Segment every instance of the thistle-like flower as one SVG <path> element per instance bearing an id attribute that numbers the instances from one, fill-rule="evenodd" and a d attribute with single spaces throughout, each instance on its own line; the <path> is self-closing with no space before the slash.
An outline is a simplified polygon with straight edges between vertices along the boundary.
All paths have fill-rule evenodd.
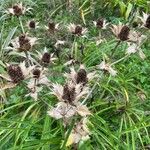
<path id="1" fill-rule="evenodd" d="M 54 33 L 54 32 L 59 30 L 59 23 L 55 24 L 54 22 L 49 22 L 47 27 L 46 25 L 45 27 L 50 33 Z"/>
<path id="2" fill-rule="evenodd" d="M 35 20 L 31 20 L 27 22 L 27 27 L 30 29 L 35 29 L 39 28 L 38 24 L 40 23 L 38 22 L 33 21 Z"/>
<path id="3" fill-rule="evenodd" d="M 11 8 L 7 8 L 9 9 L 6 11 L 6 13 L 16 16 L 24 15 L 26 11 L 28 11 L 32 8 L 27 8 L 22 5 L 22 3 L 18 3 L 20 4 L 14 4 Z"/>
<path id="4" fill-rule="evenodd" d="M 130 30 L 130 28 L 128 26 L 120 24 L 121 25 L 113 25 L 113 27 L 111 29 L 115 36 L 121 41 L 129 41 L 136 42 L 137 40 L 137 36 L 139 35 L 135 32 Z"/>
<path id="5" fill-rule="evenodd" d="M 106 28 L 109 23 L 107 23 L 105 19 L 100 18 L 96 21 L 93 21 L 93 22 L 95 26 L 96 27 L 100 29 L 106 29 Z"/>
<path id="6" fill-rule="evenodd" d="M 87 73 L 87 72 L 84 65 L 80 65 L 80 67 L 78 71 L 76 72 L 74 68 L 75 67 L 70 68 L 70 73 L 68 74 L 69 73 L 65 73 L 65 76 L 68 77 L 66 78 L 70 80 L 75 84 L 80 84 L 84 85 L 89 81 L 96 77 L 96 72 Z"/>
<path id="7" fill-rule="evenodd" d="M 13 83 L 14 85 L 15 86 L 25 79 L 30 77 L 31 74 L 30 73 L 33 68 L 34 67 L 29 67 L 27 68 L 25 64 L 25 62 L 21 63 L 19 65 L 17 64 L 11 64 L 6 66 L 7 72 L 4 74 L 0 74 L 0 78 L 1 77 L 5 79 L 9 82 Z M 9 89 L 9 86 L 8 87 Z"/>
<path id="8" fill-rule="evenodd" d="M 50 84 L 50 82 L 46 76 L 46 70 L 42 70 L 44 69 L 38 67 L 34 67 L 34 69 L 32 71 L 32 75 L 29 82 L 28 82 L 27 86 L 30 91 L 30 93 L 25 96 L 30 96 L 35 100 L 39 99 L 38 98 L 38 94 L 42 89 L 41 85 L 44 85 L 49 86 Z"/>
<path id="9" fill-rule="evenodd" d="M 116 76 L 117 72 L 117 71 L 112 68 L 110 64 L 105 62 L 106 61 L 102 61 L 98 66 L 98 68 L 102 70 L 107 71 L 113 76 Z"/>
<path id="10" fill-rule="evenodd" d="M 68 28 L 69 32 L 70 32 L 75 35 L 80 36 L 86 37 L 85 36 L 85 35 L 87 32 L 87 28 L 83 28 L 81 25 L 77 25 L 70 23 L 72 24 L 68 25 Z"/>
<path id="11" fill-rule="evenodd" d="M 143 17 L 139 17 L 141 20 L 143 24 L 143 26 L 149 29 L 150 29 L 150 14 L 147 14 L 143 12 Z"/>
<path id="12" fill-rule="evenodd" d="M 49 52 L 48 51 L 46 47 L 45 47 L 43 52 L 41 52 L 37 51 L 37 55 L 35 55 L 40 62 L 41 65 L 45 67 L 46 67 L 51 63 L 55 63 L 53 62 L 57 59 L 55 58 L 53 52 L 52 54 Z"/>
<path id="13" fill-rule="evenodd" d="M 32 47 L 36 44 L 37 38 L 35 37 L 30 37 L 26 35 L 28 34 L 24 34 L 20 35 L 20 36 L 16 38 L 11 41 L 12 49 L 16 50 L 20 52 L 24 51 L 28 51 L 32 49 Z"/>
<path id="14" fill-rule="evenodd" d="M 87 126 L 87 122 L 88 122 L 87 118 L 83 118 L 80 122 L 76 123 L 75 127 L 72 129 L 71 134 L 70 134 L 66 144 L 66 146 L 70 146 L 70 145 L 79 143 L 81 141 L 85 141 L 89 139 L 90 137 L 89 138 L 90 132 Z"/>
<path id="15" fill-rule="evenodd" d="M 80 102 L 79 101 L 80 99 L 86 95 L 87 95 L 88 91 L 88 88 L 86 87 L 81 87 L 81 85 L 75 85 L 70 82 L 71 83 L 66 84 L 63 86 L 58 84 L 54 84 L 53 86 L 52 93 L 53 94 L 57 97 L 60 102 L 57 103 L 56 107 L 52 108 L 48 113 L 51 117 L 53 117 L 57 119 L 64 118 L 69 118 L 78 113 L 78 114 L 82 116 L 86 116 L 91 114 L 87 107 Z"/>

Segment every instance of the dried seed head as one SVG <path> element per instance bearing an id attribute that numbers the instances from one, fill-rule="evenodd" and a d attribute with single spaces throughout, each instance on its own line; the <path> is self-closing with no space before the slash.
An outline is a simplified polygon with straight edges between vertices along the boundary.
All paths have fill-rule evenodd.
<path id="1" fill-rule="evenodd" d="M 33 72 L 33 77 L 38 79 L 40 77 L 41 71 L 38 69 L 34 69 Z"/>
<path id="2" fill-rule="evenodd" d="M 68 84 L 65 84 L 63 88 L 63 94 L 62 98 L 67 102 L 72 103 L 75 99 L 75 88 L 73 87 L 69 87 Z"/>
<path id="3" fill-rule="evenodd" d="M 103 26 L 104 20 L 100 18 L 99 18 L 96 23 L 96 26 L 99 28 L 103 28 Z"/>
<path id="4" fill-rule="evenodd" d="M 85 69 L 80 69 L 77 74 L 77 79 L 76 80 L 77 84 L 82 83 L 83 83 L 84 86 L 86 84 L 88 80 L 87 77 L 87 73 Z"/>
<path id="5" fill-rule="evenodd" d="M 22 15 L 22 10 L 18 5 L 14 5 L 13 7 L 14 13 L 16 16 Z"/>
<path id="6" fill-rule="evenodd" d="M 53 22 L 49 22 L 48 25 L 49 31 L 54 32 L 55 30 L 55 23 Z"/>
<path id="7" fill-rule="evenodd" d="M 149 30 L 150 28 L 150 15 L 149 15 L 146 21 L 145 28 L 146 26 Z"/>
<path id="8" fill-rule="evenodd" d="M 75 27 L 75 29 L 74 34 L 81 35 L 82 35 L 82 27 L 78 25 Z"/>
<path id="9" fill-rule="evenodd" d="M 43 55 L 41 60 L 44 65 L 48 65 L 50 63 L 50 59 L 51 57 L 50 53 L 46 52 L 43 54 Z"/>
<path id="10" fill-rule="evenodd" d="M 29 41 L 29 40 L 26 35 L 22 34 L 23 35 L 19 36 L 19 40 L 20 50 L 23 51 L 29 51 L 31 47 L 31 45 Z"/>
<path id="11" fill-rule="evenodd" d="M 126 26 L 123 26 L 119 34 L 118 33 L 118 38 L 123 41 L 129 40 L 128 39 L 129 34 L 130 30 L 129 27 L 125 25 Z"/>
<path id="12" fill-rule="evenodd" d="M 29 22 L 29 26 L 31 29 L 35 29 L 36 25 L 35 21 L 33 20 Z"/>
<path id="13" fill-rule="evenodd" d="M 23 80 L 24 80 L 24 76 L 22 71 L 19 65 L 11 65 L 7 68 L 8 72 L 8 73 L 13 83 L 18 83 Z"/>

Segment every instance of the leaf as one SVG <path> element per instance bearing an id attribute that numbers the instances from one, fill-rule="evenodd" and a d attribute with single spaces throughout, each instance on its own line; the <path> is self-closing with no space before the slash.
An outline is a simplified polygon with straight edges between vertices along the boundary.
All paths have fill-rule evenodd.
<path id="1" fill-rule="evenodd" d="M 131 12 L 133 6 L 130 2 L 127 7 L 127 9 L 125 15 L 125 19 L 127 20 Z"/>

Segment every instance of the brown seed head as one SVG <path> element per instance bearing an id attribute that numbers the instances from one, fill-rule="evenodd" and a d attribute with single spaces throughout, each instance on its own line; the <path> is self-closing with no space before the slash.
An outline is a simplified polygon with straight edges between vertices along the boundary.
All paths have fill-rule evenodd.
<path id="1" fill-rule="evenodd" d="M 75 88 L 73 87 L 69 87 L 68 84 L 65 84 L 63 90 L 63 94 L 62 98 L 67 102 L 72 103 L 75 99 Z"/>
<path id="2" fill-rule="evenodd" d="M 49 22 L 48 25 L 49 31 L 54 32 L 55 30 L 55 23 L 53 22 Z"/>
<path id="3" fill-rule="evenodd" d="M 33 77 L 38 79 L 40 77 L 41 71 L 38 69 L 34 69 L 33 72 Z"/>
<path id="4" fill-rule="evenodd" d="M 75 27 L 75 29 L 74 34 L 81 35 L 82 35 L 82 27 L 78 25 Z"/>
<path id="5" fill-rule="evenodd" d="M 14 5 L 13 7 L 14 13 L 16 16 L 22 15 L 22 10 L 18 5 Z"/>
<path id="6" fill-rule="evenodd" d="M 29 51 L 31 47 L 31 45 L 29 41 L 29 40 L 26 35 L 22 34 L 23 35 L 19 36 L 19 40 L 20 50 L 23 51 Z"/>
<path id="7" fill-rule="evenodd" d="M 48 65 L 50 63 L 50 59 L 51 57 L 50 53 L 46 52 L 43 54 L 43 55 L 41 60 L 43 64 Z"/>
<path id="8" fill-rule="evenodd" d="M 86 84 L 88 80 L 87 77 L 87 73 L 85 69 L 80 69 L 77 74 L 77 79 L 76 80 L 77 84 L 82 83 L 84 86 Z"/>
<path id="9" fill-rule="evenodd" d="M 35 29 L 36 25 L 35 21 L 33 20 L 29 22 L 29 26 L 31 29 Z"/>
<path id="10" fill-rule="evenodd" d="M 96 23 L 96 26 L 99 28 L 103 28 L 103 26 L 104 20 L 100 18 L 99 18 Z"/>
<path id="11" fill-rule="evenodd" d="M 121 30 L 119 34 L 118 33 L 118 38 L 123 41 L 129 40 L 128 39 L 128 38 L 130 30 L 128 26 L 124 25 Z"/>
<path id="12" fill-rule="evenodd" d="M 23 80 L 24 80 L 24 76 L 22 71 L 19 65 L 11 65 L 7 68 L 8 72 L 8 73 L 13 83 L 18 83 Z"/>

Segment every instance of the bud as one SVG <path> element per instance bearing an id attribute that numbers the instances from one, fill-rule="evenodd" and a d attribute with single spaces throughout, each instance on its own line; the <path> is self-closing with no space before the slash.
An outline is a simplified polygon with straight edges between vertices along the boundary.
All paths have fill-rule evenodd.
<path id="1" fill-rule="evenodd" d="M 41 71 L 38 69 L 34 69 L 33 72 L 33 77 L 38 79 L 40 77 Z"/>
<path id="2" fill-rule="evenodd" d="M 15 65 L 10 65 L 8 68 L 8 73 L 13 83 L 18 83 L 23 80 L 24 80 L 24 76 L 22 71 L 20 67 L 21 66 Z"/>
<path id="3" fill-rule="evenodd" d="M 71 103 L 75 100 L 75 88 L 73 87 L 69 87 L 67 83 L 66 86 L 65 84 L 63 90 L 63 94 L 62 98 L 68 102 Z"/>
<path id="4" fill-rule="evenodd" d="M 128 26 L 123 26 L 119 34 L 118 33 L 118 38 L 123 41 L 129 40 L 128 39 L 128 38 L 130 30 Z"/>
<path id="5" fill-rule="evenodd" d="M 87 77 L 87 73 L 85 69 L 80 69 L 77 74 L 77 79 L 76 80 L 77 84 L 82 83 L 85 85 L 87 82 L 88 81 Z"/>

